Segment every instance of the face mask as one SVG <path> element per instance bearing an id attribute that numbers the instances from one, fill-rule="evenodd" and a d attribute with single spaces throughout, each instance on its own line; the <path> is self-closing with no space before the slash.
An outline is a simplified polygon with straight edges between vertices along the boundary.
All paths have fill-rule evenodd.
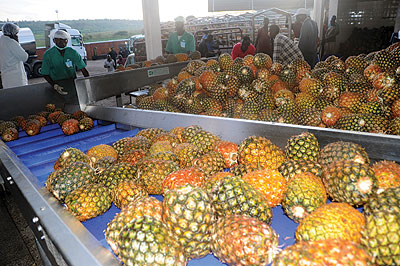
<path id="1" fill-rule="evenodd" d="M 60 50 L 64 50 L 68 47 L 66 46 L 62 48 L 58 46 L 55 44 L 55 47 Z"/>

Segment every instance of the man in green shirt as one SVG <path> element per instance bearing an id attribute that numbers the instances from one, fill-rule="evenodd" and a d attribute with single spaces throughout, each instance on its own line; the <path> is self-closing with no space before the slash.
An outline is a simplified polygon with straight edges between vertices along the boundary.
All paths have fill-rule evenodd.
<path id="1" fill-rule="evenodd" d="M 180 53 L 190 53 L 195 51 L 195 40 L 193 35 L 185 30 L 184 25 L 184 18 L 181 16 L 175 19 L 175 26 L 176 32 L 171 33 L 168 40 L 166 47 L 166 52 L 169 53 L 175 54 Z"/>
<path id="2" fill-rule="evenodd" d="M 79 54 L 79 53 L 70 47 L 67 47 L 68 40 L 70 39 L 70 35 L 65 31 L 59 30 L 55 32 L 53 39 L 55 46 L 49 49 L 44 53 L 43 58 L 41 73 L 49 84 L 60 94 L 65 97 L 65 102 L 74 104 L 78 103 L 76 90 L 74 80 L 76 77 L 76 69 L 81 70 L 83 75 L 88 78 L 89 74 L 85 67 L 86 65 Z"/>

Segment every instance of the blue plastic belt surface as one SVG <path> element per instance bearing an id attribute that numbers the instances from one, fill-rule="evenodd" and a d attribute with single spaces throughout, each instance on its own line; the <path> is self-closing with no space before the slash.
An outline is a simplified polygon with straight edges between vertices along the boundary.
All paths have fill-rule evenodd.
<path id="1" fill-rule="evenodd" d="M 95 145 L 104 144 L 110 145 L 114 142 L 122 138 L 137 135 L 138 129 L 128 131 L 116 128 L 115 124 L 103 126 L 99 125 L 95 121 L 95 126 L 92 130 L 68 136 L 64 135 L 62 131 L 58 125 L 47 125 L 41 129 L 41 133 L 35 136 L 26 136 L 25 132 L 20 132 L 20 139 L 6 143 L 11 150 L 15 153 L 37 178 L 41 185 L 45 187 L 45 182 L 50 173 L 54 171 L 53 167 L 57 159 L 62 151 L 69 147 L 77 148 L 84 152 Z M 294 222 L 285 215 L 280 205 L 273 209 L 273 217 L 271 225 L 279 236 L 279 247 L 284 248 L 295 243 L 295 232 L 298 224 Z M 89 220 L 82 223 L 103 245 L 112 252 L 104 237 L 104 232 L 108 224 L 120 210 L 113 204 L 111 208 L 104 214 Z M 224 265 L 214 255 L 210 254 L 200 259 L 193 259 L 188 262 L 188 266 L 203 265 L 212 265 L 210 266 Z M 162 201 L 163 197 L 157 194 L 156 198 Z"/>

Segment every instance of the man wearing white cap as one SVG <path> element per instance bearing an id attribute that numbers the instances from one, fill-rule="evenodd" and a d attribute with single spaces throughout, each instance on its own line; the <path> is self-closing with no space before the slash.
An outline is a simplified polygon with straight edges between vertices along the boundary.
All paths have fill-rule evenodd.
<path id="1" fill-rule="evenodd" d="M 0 68 L 2 84 L 3 88 L 8 88 L 27 85 L 28 84 L 27 77 L 24 66 L 24 62 L 28 59 L 28 55 L 21 46 L 18 41 L 18 37 L 19 27 L 12 23 L 6 23 L 2 28 L 3 35 L 0 38 Z"/>
<path id="2" fill-rule="evenodd" d="M 298 45 L 305 59 L 311 67 L 314 67 L 317 61 L 317 55 L 318 33 L 318 27 L 316 22 L 312 20 L 309 16 L 309 11 L 304 8 L 299 8 L 296 13 L 296 19 L 302 22 L 302 25 L 300 33 L 299 43 Z"/>
<path id="3" fill-rule="evenodd" d="M 82 71 L 82 73 L 86 78 L 89 74 L 85 67 L 86 65 L 79 54 L 79 53 L 70 47 L 67 47 L 68 40 L 70 39 L 70 35 L 65 31 L 59 30 L 54 33 L 53 40 L 56 45 L 46 51 L 43 56 L 43 61 L 41 69 L 41 73 L 49 84 L 60 94 L 65 96 L 65 103 L 77 103 L 77 96 L 74 81 L 76 77 L 76 69 Z"/>
<path id="4" fill-rule="evenodd" d="M 166 47 L 166 52 L 169 53 L 175 54 L 180 53 L 190 53 L 195 51 L 195 40 L 193 35 L 185 30 L 184 25 L 184 19 L 181 15 L 175 19 L 175 24 L 176 32 L 171 33 L 168 40 Z"/>

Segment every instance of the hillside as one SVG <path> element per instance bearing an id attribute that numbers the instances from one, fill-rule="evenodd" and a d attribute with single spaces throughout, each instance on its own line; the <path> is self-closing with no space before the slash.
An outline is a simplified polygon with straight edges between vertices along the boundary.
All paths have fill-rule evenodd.
<path id="1" fill-rule="evenodd" d="M 129 37 L 135 34 L 143 33 L 143 21 L 139 20 L 127 20 L 105 19 L 97 19 L 95 20 L 61 20 L 60 22 L 79 30 L 83 34 L 84 42 L 88 42 L 108 40 L 124 39 Z M 45 24 L 49 23 L 53 23 L 55 21 L 20 21 L 18 23 L 20 27 L 29 27 L 33 32 L 35 36 L 37 42 L 37 46 L 44 46 L 44 28 Z"/>

